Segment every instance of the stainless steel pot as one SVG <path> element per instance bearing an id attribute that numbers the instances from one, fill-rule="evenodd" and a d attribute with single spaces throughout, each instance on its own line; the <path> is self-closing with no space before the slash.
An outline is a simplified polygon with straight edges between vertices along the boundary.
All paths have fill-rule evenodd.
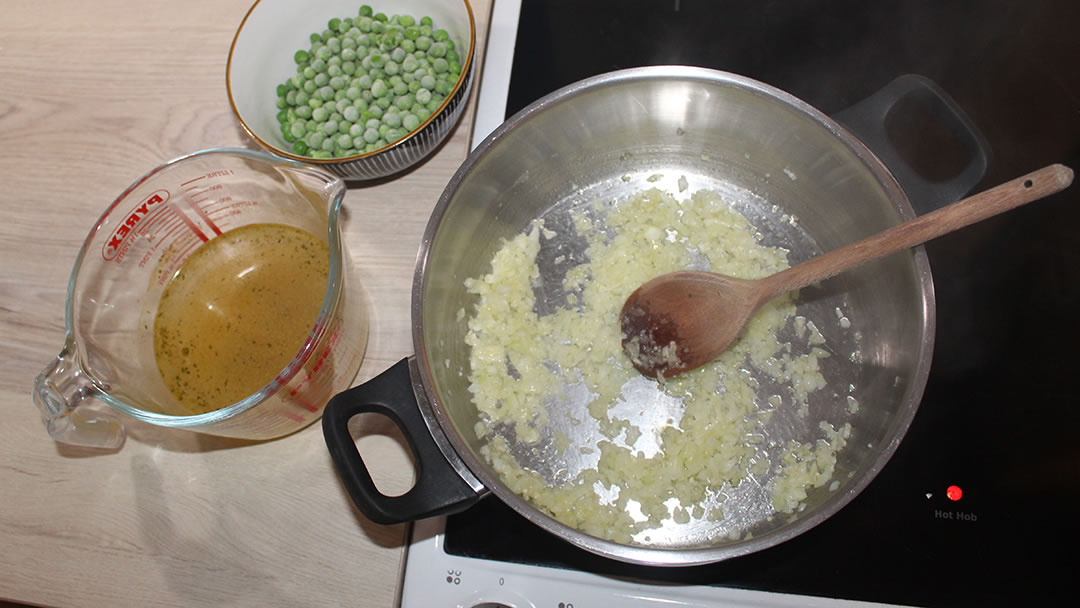
<path id="1" fill-rule="evenodd" d="M 934 295 L 929 264 L 922 248 L 898 254 L 803 291 L 798 313 L 818 322 L 829 343 L 847 356 L 828 358 L 822 368 L 830 387 L 811 399 L 808 416 L 786 407 L 776 410 L 765 430 L 765 445 L 796 439 L 813 442 L 819 436 L 818 419 L 851 423 L 851 437 L 839 456 L 831 486 L 811 489 L 803 510 L 789 514 L 775 512 L 763 490 L 768 474 L 725 490 L 724 522 L 666 523 L 649 543 L 615 543 L 566 526 L 510 490 L 484 458 L 474 428 L 479 418 L 468 391 L 469 357 L 460 310 L 471 311 L 476 301 L 465 291 L 465 279 L 486 274 L 496 249 L 539 217 L 557 225 L 581 202 L 624 197 L 652 186 L 673 186 L 681 177 L 689 188 L 721 191 L 763 234 L 766 243 L 786 246 L 792 264 L 886 228 L 914 215 L 909 199 L 893 174 L 867 146 L 839 123 L 785 92 L 743 77 L 707 69 L 665 66 L 618 71 L 581 81 L 537 101 L 499 127 L 469 157 L 448 184 L 433 213 L 419 253 L 413 289 L 414 355 L 366 384 L 339 395 L 328 406 L 323 420 L 327 443 L 346 488 L 359 508 L 376 522 L 393 523 L 462 510 L 489 491 L 532 522 L 582 548 L 617 560 L 652 565 L 686 565 L 712 562 L 764 549 L 800 534 L 831 516 L 865 488 L 890 458 L 915 415 L 929 371 L 934 337 Z M 882 148 L 909 189 L 949 201 L 971 190 L 986 170 L 985 146 L 965 118 L 933 84 L 915 76 L 900 79 L 845 116 L 868 138 L 883 141 L 885 117 L 897 101 L 914 95 L 934 99 L 957 130 L 972 159 L 958 177 L 946 184 L 927 184 L 889 148 Z M 419 464 L 416 487 L 398 498 L 378 493 L 346 428 L 349 417 L 361 412 L 385 413 L 404 428 Z M 544 458 L 517 451 L 520 464 L 552 479 L 559 468 L 573 471 L 590 465 L 573 449 L 596 438 L 573 435 L 569 451 L 550 447 Z M 627 396 L 644 411 L 676 407 L 645 390 Z M 543 251 L 539 257 L 543 283 L 560 281 L 566 268 L 546 263 Z M 584 244 L 561 237 L 544 245 L 579 255 Z M 539 312 L 559 304 L 553 297 L 536 305 Z M 845 329 L 835 321 L 838 307 L 851 324 Z M 853 414 L 848 396 L 862 405 Z"/>

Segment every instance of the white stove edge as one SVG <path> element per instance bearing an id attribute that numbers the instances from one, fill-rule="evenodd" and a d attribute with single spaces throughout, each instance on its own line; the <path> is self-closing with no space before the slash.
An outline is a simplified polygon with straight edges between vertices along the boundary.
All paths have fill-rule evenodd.
<path id="1" fill-rule="evenodd" d="M 401 608 L 470 608 L 504 606 L 511 608 L 583 608 L 601 606 L 618 606 L 628 608 L 682 607 L 689 608 L 793 608 L 797 607 L 864 608 L 889 606 L 884 604 L 718 587 L 643 582 L 563 569 L 471 558 L 448 554 L 443 548 L 445 517 L 414 522 L 401 593 Z"/>
<path id="2" fill-rule="evenodd" d="M 495 0 L 493 5 L 485 54 L 478 81 L 479 94 L 470 146 L 470 150 L 474 149 L 493 131 L 504 121 L 520 11 L 521 0 Z"/>

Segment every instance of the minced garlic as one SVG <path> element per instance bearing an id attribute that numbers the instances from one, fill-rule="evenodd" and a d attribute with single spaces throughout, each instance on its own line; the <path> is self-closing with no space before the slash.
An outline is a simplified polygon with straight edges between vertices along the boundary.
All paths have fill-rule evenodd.
<path id="1" fill-rule="evenodd" d="M 570 307 L 545 315 L 536 314 L 537 255 L 546 240 L 557 236 L 538 220 L 525 232 L 505 242 L 494 257 L 489 274 L 466 280 L 466 289 L 479 298 L 468 324 L 470 392 L 482 419 L 475 430 L 484 443 L 481 452 L 509 488 L 564 524 L 619 543 L 649 542 L 645 531 L 663 526 L 723 521 L 725 511 L 716 503 L 723 488 L 738 486 L 745 478 L 770 474 L 768 488 L 775 511 L 790 512 L 805 500 L 807 488 L 826 484 L 847 434 L 822 427 L 827 437 L 813 445 L 793 442 L 785 446 L 777 469 L 758 454 L 767 413 L 779 407 L 806 407 L 808 395 L 826 385 L 818 361 L 831 353 L 821 346 L 797 356 L 777 333 L 789 325 L 812 345 L 824 346 L 820 333 L 808 319 L 796 317 L 793 296 L 782 296 L 767 303 L 752 319 L 743 335 L 711 364 L 652 385 L 648 388 L 681 405 L 680 415 L 665 422 L 635 423 L 624 410 L 643 380 L 623 352 L 618 315 L 627 296 L 643 282 L 663 273 L 694 267 L 743 278 L 759 278 L 789 267 L 785 250 L 764 246 L 754 227 L 713 192 L 699 191 L 680 201 L 662 190 L 650 189 L 613 204 L 593 203 L 572 214 L 572 228 L 588 242 L 587 261 L 568 270 L 563 280 L 564 292 L 579 294 Z M 589 445 L 548 425 L 582 413 L 564 411 L 574 392 L 587 395 L 587 411 L 600 435 Z M 569 454 L 596 462 L 557 483 L 539 472 L 537 464 Z M 757 398 L 758 382 L 749 369 L 787 388 L 790 405 L 772 392 Z"/>

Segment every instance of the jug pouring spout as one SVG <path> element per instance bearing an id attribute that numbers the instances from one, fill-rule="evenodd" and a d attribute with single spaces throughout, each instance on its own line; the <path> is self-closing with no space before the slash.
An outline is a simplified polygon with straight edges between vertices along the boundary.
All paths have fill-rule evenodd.
<path id="1" fill-rule="evenodd" d="M 60 353 L 37 377 L 34 383 L 33 398 L 41 413 L 48 432 L 53 439 L 61 443 L 108 450 L 117 450 L 122 447 L 126 436 L 124 427 L 113 413 L 106 408 L 89 407 L 99 390 L 78 363 L 76 356 L 77 350 L 73 341 L 69 339 Z"/>

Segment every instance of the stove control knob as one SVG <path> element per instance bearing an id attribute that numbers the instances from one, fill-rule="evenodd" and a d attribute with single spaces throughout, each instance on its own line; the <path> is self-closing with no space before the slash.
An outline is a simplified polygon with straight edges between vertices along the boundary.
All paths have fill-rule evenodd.
<path id="1" fill-rule="evenodd" d="M 459 605 L 471 608 L 537 608 L 532 602 L 515 592 L 509 592 L 504 589 L 488 589 L 479 591 L 462 601 Z"/>

